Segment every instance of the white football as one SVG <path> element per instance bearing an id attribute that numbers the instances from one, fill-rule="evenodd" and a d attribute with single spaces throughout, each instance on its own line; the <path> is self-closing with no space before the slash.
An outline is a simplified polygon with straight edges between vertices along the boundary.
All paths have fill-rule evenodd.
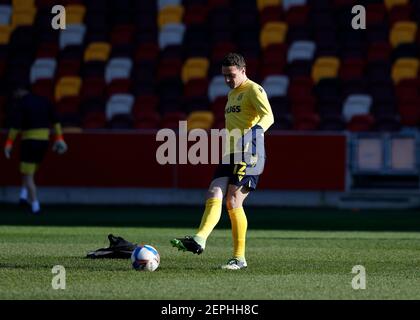
<path id="1" fill-rule="evenodd" d="M 138 245 L 132 253 L 131 258 L 132 266 L 135 270 L 142 271 L 155 271 L 158 267 L 160 263 L 160 256 L 157 250 L 153 247 L 149 245 Z"/>

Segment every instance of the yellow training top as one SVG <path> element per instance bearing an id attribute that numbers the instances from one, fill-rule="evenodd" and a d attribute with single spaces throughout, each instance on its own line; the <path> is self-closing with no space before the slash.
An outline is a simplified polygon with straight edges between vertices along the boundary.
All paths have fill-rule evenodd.
<path id="1" fill-rule="evenodd" d="M 230 132 L 235 129 L 239 129 L 243 135 L 256 124 L 260 125 L 263 128 L 264 132 L 274 123 L 274 119 L 270 104 L 265 90 L 259 85 L 251 80 L 247 79 L 238 87 L 230 91 L 228 95 L 228 101 L 225 110 L 225 123 L 226 129 Z M 232 153 L 236 142 L 231 141 L 228 145 L 230 145 L 230 150 L 226 150 L 228 153 Z"/>

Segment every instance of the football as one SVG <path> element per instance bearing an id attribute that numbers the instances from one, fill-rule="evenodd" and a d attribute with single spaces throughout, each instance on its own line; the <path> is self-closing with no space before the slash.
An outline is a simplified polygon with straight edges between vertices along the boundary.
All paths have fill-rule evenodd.
<path id="1" fill-rule="evenodd" d="M 151 271 L 149 272 L 155 271 L 158 267 L 160 263 L 160 256 L 157 250 L 153 247 L 149 245 L 138 245 L 132 253 L 131 258 L 132 266 L 135 270 L 142 271 Z"/>

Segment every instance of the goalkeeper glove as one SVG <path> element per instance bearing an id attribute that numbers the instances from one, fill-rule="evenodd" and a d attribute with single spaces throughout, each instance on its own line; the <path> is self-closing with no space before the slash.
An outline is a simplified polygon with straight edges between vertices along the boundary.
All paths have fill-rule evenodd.
<path id="1" fill-rule="evenodd" d="M 9 139 L 8 139 L 5 144 L 4 149 L 4 153 L 6 158 L 9 159 L 10 159 L 13 146 L 13 142 Z"/>
<path id="2" fill-rule="evenodd" d="M 67 150 L 68 149 L 67 145 L 63 139 L 62 137 L 58 137 L 54 143 L 53 147 L 53 151 L 57 152 L 59 154 L 64 154 Z"/>

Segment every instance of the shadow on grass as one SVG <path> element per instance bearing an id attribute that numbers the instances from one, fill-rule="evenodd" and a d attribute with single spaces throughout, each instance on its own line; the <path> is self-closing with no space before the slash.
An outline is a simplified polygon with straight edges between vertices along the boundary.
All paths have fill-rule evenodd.
<path id="1" fill-rule="evenodd" d="M 32 215 L 17 206 L 0 203 L 0 225 L 57 226 L 109 226 L 140 227 L 173 228 L 195 228 L 199 225 L 203 211 L 203 207 L 181 206 L 75 206 L 65 205 L 45 206 L 43 214 L 39 216 Z M 420 231 L 420 210 L 366 210 L 356 211 L 325 208 L 275 208 L 245 207 L 248 219 L 249 228 L 256 229 L 299 230 L 334 230 L 351 231 L 355 230 L 366 231 Z M 230 222 L 225 207 L 218 228 L 230 228 Z"/>

